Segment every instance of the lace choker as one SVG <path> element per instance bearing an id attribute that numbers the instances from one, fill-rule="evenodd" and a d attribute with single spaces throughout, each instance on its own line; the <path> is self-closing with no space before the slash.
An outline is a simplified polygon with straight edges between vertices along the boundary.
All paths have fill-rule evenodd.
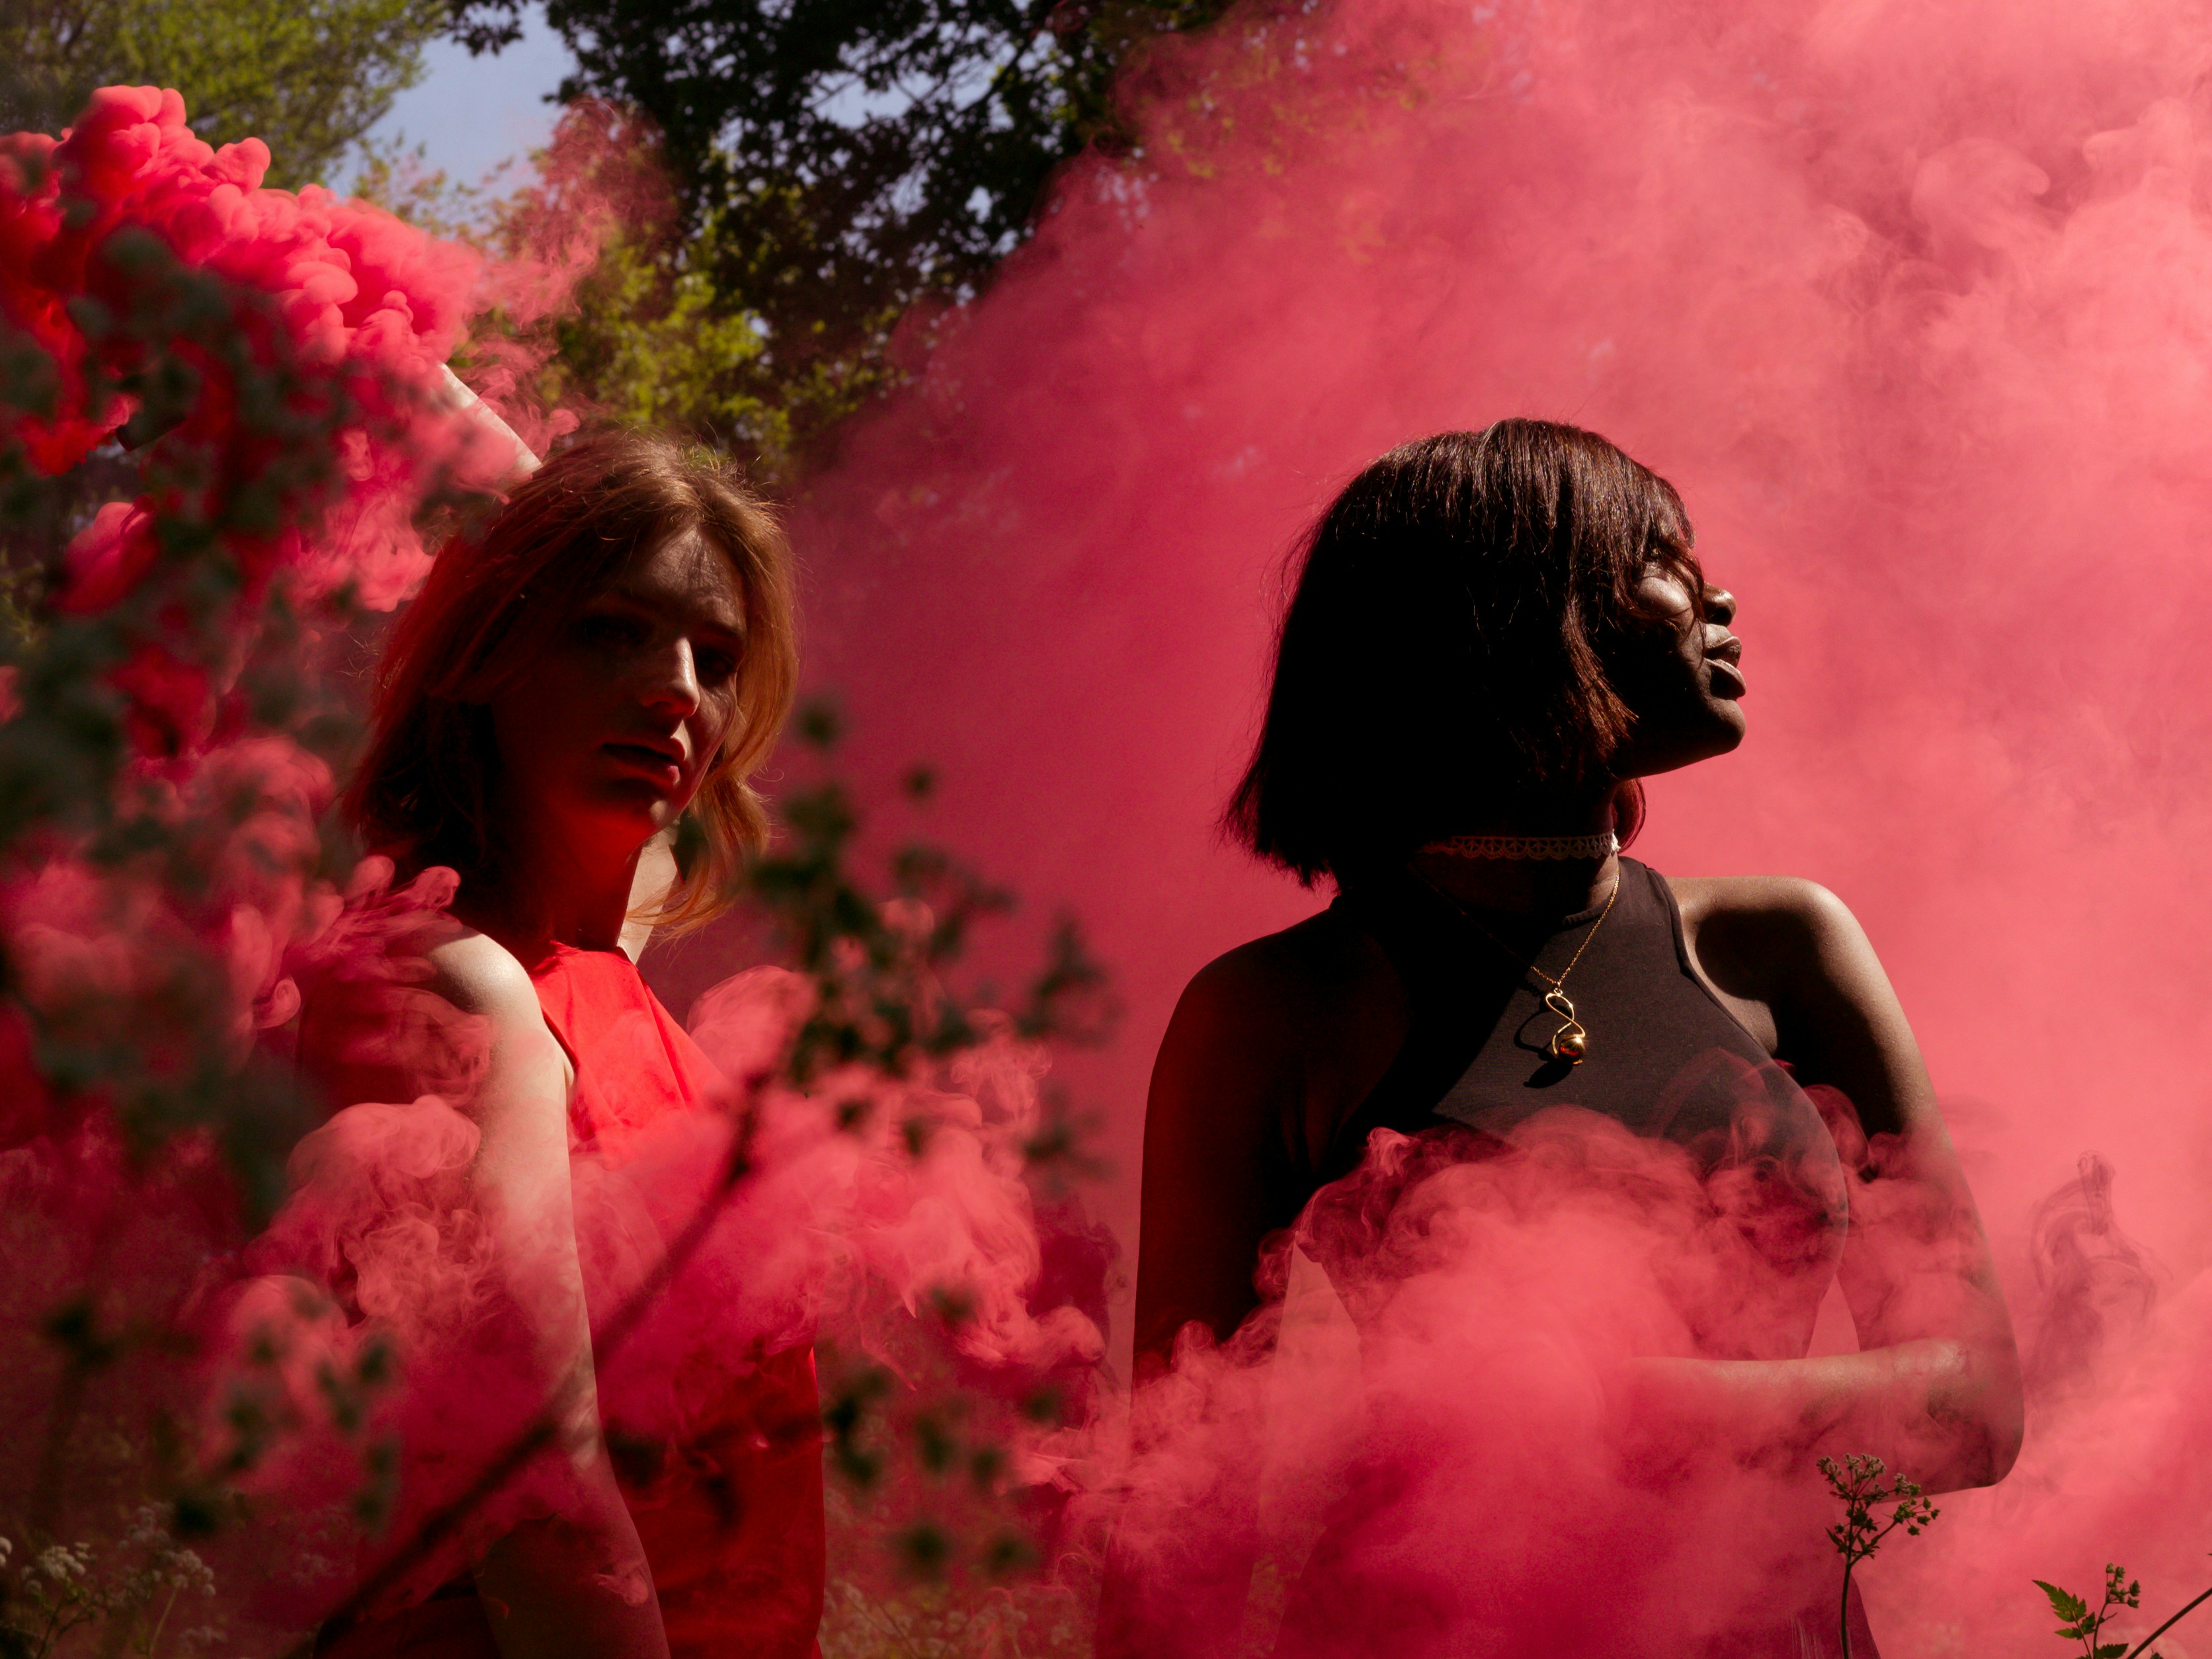
<path id="1" fill-rule="evenodd" d="M 1458 836 L 1427 843 L 1419 849 L 1422 853 L 1472 859 L 1507 860 L 1602 860 L 1617 853 L 1620 845 L 1613 830 L 1576 836 L 1540 837 L 1500 836 Z"/>

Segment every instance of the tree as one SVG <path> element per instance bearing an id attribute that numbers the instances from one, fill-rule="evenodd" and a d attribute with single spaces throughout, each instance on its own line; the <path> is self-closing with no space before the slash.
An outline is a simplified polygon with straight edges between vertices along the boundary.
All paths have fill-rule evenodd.
<path id="1" fill-rule="evenodd" d="M 549 0 L 548 16 L 578 59 L 562 97 L 602 96 L 638 110 L 659 129 L 678 208 L 666 234 L 632 240 L 623 276 L 631 307 L 586 313 L 562 343 L 580 361 L 637 363 L 638 330 L 659 330 L 665 344 L 711 339 L 713 362 L 676 371 L 667 382 L 690 401 L 655 404 L 650 417 L 682 425 L 769 462 L 803 456 L 831 426 L 901 375 L 890 349 L 894 327 L 919 300 L 963 301 L 1030 231 L 1054 169 L 1089 144 L 1133 156 L 1141 144 L 1114 98 L 1113 80 L 1158 41 L 1214 21 L 1226 0 Z M 520 36 L 521 0 L 453 0 L 456 33 L 474 50 L 495 50 Z M 618 316 L 628 332 L 616 342 L 588 337 Z M 754 432 L 729 413 L 761 410 L 775 416 Z M 617 407 L 635 402 L 628 390 L 604 400 Z M 1302 14 L 1309 5 L 1285 0 L 1276 9 Z"/>
<path id="2" fill-rule="evenodd" d="M 442 0 L 0 0 L 0 129 L 57 132 L 76 117 L 94 88 L 108 84 L 157 84 L 183 92 L 199 136 L 219 144 L 252 135 L 266 141 L 273 155 L 270 183 L 293 186 L 316 179 L 386 112 L 395 95 L 419 78 L 422 48 L 445 21 Z"/>

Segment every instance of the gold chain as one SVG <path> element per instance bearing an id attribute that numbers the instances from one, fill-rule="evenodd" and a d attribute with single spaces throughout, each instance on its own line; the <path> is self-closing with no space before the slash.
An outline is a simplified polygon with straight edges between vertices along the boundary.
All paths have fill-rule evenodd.
<path id="1" fill-rule="evenodd" d="M 1565 985 L 1617 900 L 1620 882 L 1619 872 L 1604 906 L 1565 967 L 1555 976 L 1525 961 L 1474 918 L 1464 903 L 1418 869 L 1413 872 L 1449 904 L 1474 930 L 1528 973 L 1545 981 L 1549 988 L 1541 997 L 1543 1006 L 1564 1022 L 1547 1042 L 1546 1051 L 1552 1058 L 1577 1066 L 1588 1051 L 1588 1031 L 1577 1018 L 1575 1006 L 1565 992 Z"/>

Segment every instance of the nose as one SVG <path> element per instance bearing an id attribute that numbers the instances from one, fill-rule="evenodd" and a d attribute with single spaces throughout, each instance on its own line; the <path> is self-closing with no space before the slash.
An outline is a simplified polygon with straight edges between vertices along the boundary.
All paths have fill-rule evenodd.
<path id="1" fill-rule="evenodd" d="M 702 699 L 695 657 L 689 639 L 679 635 L 654 654 L 642 688 L 645 702 L 657 712 L 665 713 L 679 720 L 687 718 L 700 708 Z"/>
<path id="2" fill-rule="evenodd" d="M 1704 611 L 1708 620 L 1725 627 L 1734 620 L 1737 611 L 1737 602 L 1732 592 L 1708 580 L 1704 586 L 1701 595 Z"/>

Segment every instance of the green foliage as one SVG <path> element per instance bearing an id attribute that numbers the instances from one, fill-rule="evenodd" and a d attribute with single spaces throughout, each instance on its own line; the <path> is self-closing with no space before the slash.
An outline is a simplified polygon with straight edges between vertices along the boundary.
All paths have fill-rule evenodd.
<path id="1" fill-rule="evenodd" d="M 1014 1446 L 1068 1421 L 1067 1379 L 1045 1376 L 981 1386 L 957 1339 L 975 1315 L 972 1293 L 953 1282 L 929 1287 L 917 1309 L 883 1303 L 860 1319 L 865 1350 L 828 1337 L 817 1343 L 834 1535 L 873 1552 L 854 1571 L 874 1581 L 866 1592 L 851 1578 L 834 1588 L 824 1654 L 964 1653 L 1064 1655 L 1089 1633 L 1061 1589 L 1036 1583 L 1036 1550 L 1011 1486 Z M 933 1085 L 969 1050 L 1001 1030 L 1029 1042 L 1085 1042 L 1103 1036 L 1114 1017 L 1104 971 L 1089 957 L 1076 924 L 1063 917 L 1053 931 L 1043 962 L 1009 1009 L 988 985 L 960 985 L 954 977 L 978 924 L 1011 910 L 1014 898 L 939 848 L 918 840 L 892 846 L 883 860 L 888 880 L 870 882 L 855 865 L 861 822 L 848 792 L 832 777 L 779 802 L 785 837 L 744 872 L 743 902 L 777 945 L 775 954 L 811 980 L 815 1003 L 785 1055 L 783 1077 L 804 1087 L 852 1067 L 918 1084 L 896 1126 L 908 1156 L 924 1157 L 934 1133 Z M 1018 1147 L 1028 1178 L 1044 1186 L 1093 1170 L 1082 1127 L 1050 1097 L 1043 1120 Z M 817 699 L 803 706 L 793 725 L 801 741 L 827 760 L 844 726 L 834 703 Z M 858 1094 L 837 1115 L 842 1128 L 864 1131 L 878 1103 Z"/>
<path id="2" fill-rule="evenodd" d="M 564 330 L 561 348 L 603 407 L 712 436 L 784 475 L 800 470 L 839 422 L 908 374 L 927 348 L 935 312 L 972 295 L 1035 225 L 1054 171 L 1089 145 L 1142 173 L 1146 142 L 1118 87 L 1168 41 L 1219 21 L 1229 0 L 551 0 L 547 15 L 578 58 L 562 96 L 606 98 L 638 112 L 661 132 L 679 206 L 672 236 L 635 240 L 606 280 L 612 307 L 589 306 Z M 453 0 L 457 33 L 475 49 L 495 48 L 519 37 L 520 0 Z M 1303 19 L 1318 0 L 1277 0 L 1242 9 L 1240 27 L 1266 45 L 1267 19 Z"/>
<path id="3" fill-rule="evenodd" d="M 290 359 L 264 299 L 181 264 L 151 234 L 117 232 L 101 254 L 120 277 L 114 305 L 80 304 L 72 311 L 93 343 L 135 366 L 109 384 L 94 374 L 93 399 L 137 398 L 138 480 L 175 501 L 157 527 L 161 555 L 155 574 L 125 601 L 93 616 L 49 614 L 0 642 L 0 663 L 12 669 L 13 716 L 0 725 L 0 860 L 37 857 L 55 836 L 68 836 L 117 891 L 158 890 L 182 918 L 197 922 L 221 850 L 264 803 L 248 783 L 178 795 L 127 769 L 135 720 L 108 678 L 137 653 L 158 647 L 183 674 L 229 675 L 261 712 L 283 709 L 282 732 L 331 762 L 342 759 L 353 727 L 320 686 L 281 591 L 252 600 L 239 549 L 259 544 L 274 526 L 310 521 L 343 487 L 331 455 L 353 411 L 336 390 Z M 295 1091 L 272 1069 L 240 1068 L 226 1036 L 228 988 L 200 947 L 164 940 L 148 948 L 130 997 L 88 986 L 41 1006 L 33 1022 L 40 1070 L 64 1095 L 106 1100 L 134 1146 L 150 1149 L 191 1128 L 209 1131 L 256 1199 L 274 1192 L 297 1120 Z M 0 541 L 15 569 L 30 570 L 76 505 L 73 481 L 38 479 L 17 450 L 0 454 Z M 179 423 L 210 379 L 228 387 L 240 428 L 263 453 L 250 472 L 234 471 L 237 452 L 191 434 Z M 41 392 L 32 378 L 0 379 L 0 413 L 38 407 Z M 173 744 L 177 734 L 138 731 L 138 745 Z"/>
<path id="4" fill-rule="evenodd" d="M 674 433 L 748 459 L 758 477 L 788 476 L 794 430 L 841 417 L 848 406 L 817 407 L 805 382 L 780 383 L 762 367 L 766 339 L 760 319 L 717 291 L 708 270 L 720 228 L 712 216 L 688 238 L 679 234 L 657 136 L 628 112 L 591 101 L 570 106 L 549 147 L 533 156 L 533 177 L 502 195 L 495 179 L 470 185 L 428 167 L 422 146 L 365 143 L 353 191 L 430 234 L 474 246 L 491 258 L 543 270 L 585 263 L 573 294 L 549 316 L 519 318 L 497 307 L 479 320 L 456 366 L 468 374 L 482 359 L 527 367 L 535 401 L 599 419 Z"/>
<path id="5" fill-rule="evenodd" d="M 835 1067 L 858 1062 L 902 1077 L 981 1040 L 979 1005 L 993 1000 L 988 988 L 957 995 L 945 980 L 980 921 L 1011 911 L 1015 900 L 939 847 L 919 841 L 897 847 L 889 857 L 890 896 L 866 890 L 848 863 L 860 817 L 844 786 L 834 780 L 787 794 L 778 805 L 787 836 L 775 849 L 752 861 L 744 877 L 744 901 L 769 922 L 788 962 L 814 980 L 818 1004 L 799 1031 L 788 1068 L 802 1085 Z M 1013 1029 L 1028 1041 L 1103 1041 L 1115 1017 L 1104 970 L 1089 954 L 1076 921 L 1062 916 L 1050 937 L 1046 960 L 1011 1013 Z M 795 725 L 801 740 L 825 752 L 837 741 L 841 723 L 833 706 L 817 701 L 800 709 Z M 1050 1144 L 1042 1134 L 1031 1151 L 1042 1153 Z"/>
<path id="6" fill-rule="evenodd" d="M 865 7 L 834 0 L 556 0 L 549 14 L 580 58 L 562 134 L 538 161 L 542 180 L 502 202 L 449 181 L 396 149 L 372 152 L 356 187 L 424 228 L 465 235 L 498 255 L 532 252 L 549 221 L 599 216 L 592 264 L 568 307 L 524 330 L 541 398 L 591 416 L 682 433 L 738 456 L 763 480 L 789 485 L 825 459 L 840 425 L 917 371 L 952 309 L 975 295 L 1040 221 L 1055 169 L 1086 149 L 1115 162 L 1116 191 L 1133 212 L 1158 170 L 1204 176 L 1220 131 L 1266 121 L 1260 154 L 1312 139 L 1335 118 L 1308 108 L 1309 23 L 1322 0 L 1261 0 L 1231 9 L 1226 0 L 906 0 Z M 454 0 L 457 32 L 480 48 L 514 38 L 520 0 Z M 1182 69 L 1176 40 L 1218 23 L 1241 49 L 1208 57 L 1203 74 Z M 1402 98 L 1419 66 L 1358 96 Z M 596 159 L 579 167 L 573 138 L 596 128 Z"/>
<path id="7" fill-rule="evenodd" d="M 875 308 L 855 297 L 972 281 L 1023 234 L 1050 169 L 1093 140 L 1131 142 L 1111 94 L 1114 76 L 1155 40 L 1209 24 L 1227 9 L 1226 0 L 550 0 L 547 17 L 576 54 L 578 67 L 561 95 L 608 97 L 641 110 L 665 135 L 671 158 L 693 200 L 739 210 L 763 293 L 796 281 L 825 282 L 836 295 L 828 310 L 849 315 Z M 520 0 L 455 0 L 457 33 L 474 49 L 496 48 L 520 37 Z"/>
<path id="8" fill-rule="evenodd" d="M 1881 1458 L 1869 1455 L 1850 1454 L 1840 1462 L 1824 1455 L 1816 1464 L 1833 1495 L 1845 1505 L 1844 1520 L 1826 1529 L 1827 1537 L 1844 1562 L 1838 1613 L 1842 1659 L 1850 1659 L 1850 1645 L 1848 1613 L 1851 1578 L 1856 1565 L 1874 1555 L 1888 1535 L 1902 1526 L 1908 1535 L 1916 1535 L 1941 1514 L 1917 1483 L 1902 1474 L 1885 1485 L 1886 1465 Z M 1886 1520 L 1876 1513 L 1889 1505 Z"/>
<path id="9" fill-rule="evenodd" d="M 2121 1565 L 2108 1563 L 2102 1600 L 2094 1612 L 2084 1599 L 2046 1581 L 2034 1580 L 2049 1601 L 2055 1615 L 2066 1622 L 2056 1633 L 2062 1638 L 2080 1643 L 2085 1659 L 2122 1659 L 2129 1650 L 2125 1642 L 2100 1643 L 2097 1638 L 2104 1626 L 2121 1609 L 2140 1607 L 2140 1582 L 2128 1580 Z"/>
<path id="10" fill-rule="evenodd" d="M 472 184 L 452 179 L 444 170 L 429 167 L 426 144 L 364 138 L 357 147 L 356 168 L 349 186 L 352 194 L 432 234 L 445 240 L 477 245 L 483 240 L 487 216 L 493 208 L 492 179 Z"/>
<path id="11" fill-rule="evenodd" d="M 200 1417 L 173 1384 L 195 1342 L 176 1317 L 183 1285 L 234 1217 L 249 1223 L 281 1194 L 286 1158 L 312 1111 L 288 1065 L 254 1045 L 253 995 L 234 979 L 228 936 L 241 909 L 349 867 L 342 833 L 321 839 L 295 785 L 348 755 L 356 725 L 325 672 L 321 642 L 353 617 L 345 596 L 310 597 L 279 554 L 285 529 L 313 532 L 346 486 L 336 459 L 343 436 L 386 435 L 327 362 L 303 362 L 271 297 L 184 263 L 154 233 L 126 227 L 106 234 L 88 256 L 100 295 L 70 295 L 88 410 L 135 406 L 120 439 L 57 478 L 33 464 L 24 416 L 71 413 L 51 358 L 0 331 L 0 549 L 12 611 L 0 635 L 7 714 L 0 718 L 0 866 L 15 896 L 51 879 L 82 892 L 67 928 L 44 930 L 123 969 L 98 975 L 42 968 L 22 913 L 11 908 L 0 963 L 0 1020 L 15 1038 L 0 1076 L 12 1160 L 28 1158 L 0 1214 L 0 1255 L 12 1267 L 0 1312 L 12 1423 L 9 1513 L 0 1516 L 0 1653 L 180 1654 L 217 1639 L 203 1608 L 208 1571 L 185 1540 L 206 1536 L 238 1514 L 235 1485 L 294 1426 L 273 1338 Z M 52 592 L 59 547 L 99 500 L 143 496 L 157 507 L 147 566 L 97 605 Z M 365 1498 L 388 1493 L 393 1470 L 368 1430 L 368 1397 L 385 1384 L 389 1357 L 372 1343 L 345 1369 L 325 1364 L 313 1380 L 337 1427 L 360 1441 Z M 89 1218 L 67 1213 L 76 1129 L 90 1125 L 119 1158 Z M 119 1249 L 114 1233 L 175 1224 L 159 1257 Z M 196 1211 L 185 1193 L 212 1189 L 223 1200 Z"/>
<path id="12" fill-rule="evenodd" d="M 0 9 L 0 130 L 58 131 L 78 115 L 92 89 L 105 84 L 155 84 L 177 88 L 185 96 L 195 131 L 217 144 L 255 135 L 269 143 L 274 159 L 270 182 L 291 186 L 317 179 L 389 109 L 394 95 L 418 80 L 423 46 L 437 33 L 444 12 L 439 0 L 27 0 Z"/>
<path id="13" fill-rule="evenodd" d="M 629 233 L 606 245 L 592 273 L 580 284 L 577 305 L 557 319 L 553 331 L 558 388 L 607 417 L 629 424 L 676 429 L 726 451 L 750 457 L 759 473 L 775 477 L 789 472 L 794 430 L 833 422 L 850 409 L 837 389 L 805 378 L 779 386 L 765 370 L 766 338 L 759 317 L 718 292 L 712 274 L 724 222 L 711 215 L 694 241 L 674 245 L 663 234 Z"/>
<path id="14" fill-rule="evenodd" d="M 2046 1598 L 2054 1614 L 2065 1622 L 2055 1633 L 2062 1639 L 2080 1643 L 2084 1659 L 2160 1659 L 2150 1645 L 2212 1595 L 2212 1589 L 2198 1595 L 2131 1648 L 2124 1642 L 2099 1642 L 2105 1625 L 2122 1610 L 2140 1607 L 2140 1583 L 2128 1578 L 2122 1565 L 2107 1563 L 2103 1595 L 2099 1606 L 2093 1612 L 2085 1599 L 2045 1580 L 2033 1581 Z"/>

